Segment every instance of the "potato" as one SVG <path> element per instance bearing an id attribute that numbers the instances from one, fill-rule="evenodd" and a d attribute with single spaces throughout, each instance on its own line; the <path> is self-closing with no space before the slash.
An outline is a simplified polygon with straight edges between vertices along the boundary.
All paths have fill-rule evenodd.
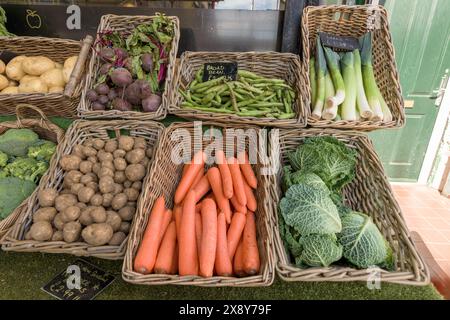
<path id="1" fill-rule="evenodd" d="M 16 87 L 20 84 L 18 82 L 13 80 L 9 80 L 8 85 L 10 87 Z"/>
<path id="2" fill-rule="evenodd" d="M 136 164 L 144 160 L 145 156 L 145 150 L 143 149 L 135 149 L 128 152 L 127 151 L 126 158 L 127 162 L 131 164 Z"/>
<path id="3" fill-rule="evenodd" d="M 112 193 L 114 190 L 114 183 L 115 185 L 113 178 L 110 176 L 102 176 L 99 181 L 99 188 L 101 192 L 101 193 L 105 194 L 106 193 Z"/>
<path id="4" fill-rule="evenodd" d="M 147 146 L 147 142 L 146 142 L 145 138 L 141 137 L 135 137 L 134 140 L 134 144 L 133 148 L 136 149 L 144 149 L 144 152 Z"/>
<path id="5" fill-rule="evenodd" d="M 116 170 L 120 171 L 124 171 L 126 169 L 127 165 L 127 161 L 125 159 L 121 158 L 117 158 L 115 159 L 114 160 L 114 166 Z"/>
<path id="6" fill-rule="evenodd" d="M 57 230 L 63 230 L 64 224 L 65 224 L 63 220 L 62 219 L 62 214 L 60 213 L 56 215 L 53 221 L 53 224 Z"/>
<path id="7" fill-rule="evenodd" d="M 114 169 L 113 169 L 106 167 L 102 167 L 100 170 L 99 174 L 98 174 L 100 178 L 105 176 L 114 177 Z"/>
<path id="8" fill-rule="evenodd" d="M 53 234 L 53 229 L 51 224 L 47 221 L 37 221 L 32 225 L 30 230 L 31 236 L 31 238 L 37 241 L 47 241 L 51 239 Z"/>
<path id="9" fill-rule="evenodd" d="M 74 221 L 78 219 L 81 213 L 81 209 L 77 206 L 75 205 L 76 206 L 71 206 L 66 208 L 65 210 L 61 212 L 61 220 L 66 223 L 72 221 Z"/>
<path id="10" fill-rule="evenodd" d="M 19 92 L 19 91 L 18 87 L 14 86 L 9 86 L 7 87 L 2 90 L 1 90 L 0 94 L 18 94 Z"/>
<path id="11" fill-rule="evenodd" d="M 139 192 L 139 191 L 134 188 L 126 188 L 125 190 L 124 188 L 124 193 L 127 197 L 128 201 L 136 201 L 138 198 L 140 193 Z"/>
<path id="12" fill-rule="evenodd" d="M 97 138 L 99 139 L 94 139 L 93 142 L 93 146 L 96 150 L 100 150 L 104 148 L 105 144 L 105 141 L 101 139 Z"/>
<path id="13" fill-rule="evenodd" d="M 100 194 L 95 194 L 95 195 L 91 197 L 90 202 L 91 205 L 94 206 L 101 206 L 103 203 L 103 196 Z"/>
<path id="14" fill-rule="evenodd" d="M 20 84 L 28 82 L 32 80 L 39 79 L 41 78 L 39 76 L 25 75 L 20 79 L 19 84 L 20 82 Z"/>
<path id="15" fill-rule="evenodd" d="M 113 161 L 114 159 L 113 154 L 111 152 L 107 152 L 104 150 L 99 150 L 97 156 L 100 162 L 107 161 Z"/>
<path id="16" fill-rule="evenodd" d="M 93 140 L 95 139 L 91 138 L 89 138 L 85 140 L 83 144 L 84 146 L 89 147 L 93 147 Z"/>
<path id="17" fill-rule="evenodd" d="M 97 176 L 100 172 L 101 168 L 101 164 L 97 162 L 98 163 L 94 163 L 92 168 L 92 172 L 96 174 Z"/>
<path id="18" fill-rule="evenodd" d="M 81 209 L 81 211 L 85 209 L 87 206 L 85 203 L 79 202 L 76 204 L 77 207 Z"/>
<path id="19" fill-rule="evenodd" d="M 63 65 L 61 63 L 55 62 L 55 68 L 63 70 L 61 69 L 63 69 Z"/>
<path id="20" fill-rule="evenodd" d="M 48 86 L 43 82 L 39 79 L 32 79 L 32 80 L 22 83 L 18 86 L 19 93 L 47 93 L 48 91 Z"/>
<path id="21" fill-rule="evenodd" d="M 79 157 L 80 159 L 85 160 L 86 158 L 86 157 L 83 151 L 83 146 L 79 144 L 78 144 L 73 147 L 71 154 Z"/>
<path id="22" fill-rule="evenodd" d="M 58 230 L 54 232 L 52 237 L 51 240 L 54 241 L 63 241 L 64 239 L 63 232 L 59 230 Z"/>
<path id="23" fill-rule="evenodd" d="M 112 192 L 115 196 L 116 195 L 123 192 L 123 188 L 122 184 L 117 184 L 117 182 L 114 186 L 114 191 Z"/>
<path id="24" fill-rule="evenodd" d="M 115 171 L 114 175 L 114 179 L 113 177 L 115 183 L 123 184 L 124 181 L 126 181 L 126 177 L 124 171 Z"/>
<path id="25" fill-rule="evenodd" d="M 152 158 L 153 153 L 153 149 L 151 148 L 147 148 L 146 152 L 146 156 L 150 159 Z"/>
<path id="26" fill-rule="evenodd" d="M 90 215 L 95 223 L 101 223 L 105 222 L 107 218 L 105 208 L 101 206 L 95 206 L 97 207 L 92 207 L 90 211 Z"/>
<path id="27" fill-rule="evenodd" d="M 100 165 L 98 162 L 98 160 L 96 156 L 91 156 L 87 158 L 87 160 L 94 164 L 98 163 Z"/>
<path id="28" fill-rule="evenodd" d="M 146 168 L 148 165 L 150 161 L 151 160 L 147 157 L 144 157 L 142 161 L 139 163 L 141 164 Z"/>
<path id="29" fill-rule="evenodd" d="M 44 83 L 49 87 L 59 87 L 63 88 L 65 86 L 65 82 L 63 76 L 62 70 L 55 68 L 54 68 L 47 71 L 40 75 L 40 80 Z"/>
<path id="30" fill-rule="evenodd" d="M 79 166 L 82 160 L 82 159 L 75 155 L 65 155 L 61 158 L 60 163 L 60 165 L 62 169 L 66 171 L 77 170 L 79 169 Z"/>
<path id="31" fill-rule="evenodd" d="M 114 197 L 115 196 L 111 193 L 106 193 L 104 194 L 103 195 L 103 199 L 102 206 L 105 207 L 110 207 L 111 205 L 112 200 Z"/>
<path id="32" fill-rule="evenodd" d="M 88 187 L 83 187 L 82 189 L 81 187 L 78 193 L 78 200 L 81 202 L 85 203 L 89 203 L 91 198 L 95 194 L 95 190 Z"/>
<path id="33" fill-rule="evenodd" d="M 24 239 L 27 240 L 33 240 L 31 236 L 31 232 L 29 231 L 25 233 Z"/>
<path id="34" fill-rule="evenodd" d="M 78 58 L 78 56 L 73 56 L 66 59 L 63 66 L 63 74 L 64 80 L 67 84 L 68 83 L 72 72 Z"/>
<path id="35" fill-rule="evenodd" d="M 53 87 L 49 87 L 48 92 L 49 93 L 63 93 L 64 91 L 64 87 L 56 86 L 51 86 Z"/>
<path id="36" fill-rule="evenodd" d="M 128 180 L 132 182 L 137 181 L 138 181 L 144 178 L 146 171 L 145 167 L 141 164 L 130 164 L 125 170 L 125 174 Z"/>
<path id="37" fill-rule="evenodd" d="M 130 230 L 131 224 L 128 222 L 122 222 L 120 226 L 119 231 L 124 232 L 122 233 L 128 234 Z"/>
<path id="38" fill-rule="evenodd" d="M 80 183 L 80 180 L 83 175 L 82 173 L 77 170 L 70 170 L 64 177 L 64 181 L 63 186 L 66 187 L 70 188 L 73 184 Z"/>
<path id="39" fill-rule="evenodd" d="M 64 210 L 68 207 L 73 206 L 78 202 L 76 196 L 72 194 L 65 194 L 61 195 L 58 195 L 55 199 L 55 206 L 56 210 L 60 212 Z"/>
<path id="40" fill-rule="evenodd" d="M 6 66 L 5 64 L 1 59 L 0 62 L 0 74 L 3 74 L 5 71 Z"/>
<path id="41" fill-rule="evenodd" d="M 112 237 L 108 243 L 110 245 L 114 246 L 118 246 L 122 244 L 126 237 L 125 233 L 121 232 L 115 232 Z"/>
<path id="42" fill-rule="evenodd" d="M 0 90 L 2 90 L 7 87 L 8 87 L 9 83 L 8 79 L 4 76 L 0 74 Z"/>
<path id="43" fill-rule="evenodd" d="M 96 156 L 97 154 L 97 150 L 94 148 L 90 146 L 85 146 L 87 145 L 83 146 L 83 149 L 82 149 L 85 156 L 88 157 Z"/>
<path id="44" fill-rule="evenodd" d="M 54 204 L 56 196 L 57 198 L 58 193 L 55 189 L 51 188 L 47 188 L 39 190 L 38 195 L 39 205 L 42 207 L 52 207 Z"/>
<path id="45" fill-rule="evenodd" d="M 23 56 L 17 56 L 10 61 L 7 65 L 5 71 L 8 78 L 14 80 L 19 81 L 24 75 L 25 77 L 25 73 L 22 67 L 22 61 L 27 57 L 22 55 Z"/>
<path id="46" fill-rule="evenodd" d="M 79 239 L 81 231 L 81 224 L 76 221 L 72 221 L 65 224 L 63 230 L 63 237 L 65 242 L 71 243 L 76 241 Z"/>
<path id="47" fill-rule="evenodd" d="M 100 223 L 96 224 L 92 224 L 83 229 L 82 233 L 82 237 L 86 243 L 95 246 L 101 246 L 107 244 L 113 236 L 113 232 L 112 228 L 109 224 L 105 223 Z"/>
<path id="48" fill-rule="evenodd" d="M 115 159 L 120 158 L 124 158 L 126 154 L 126 151 L 125 151 L 121 149 L 117 149 L 113 152 L 113 156 Z"/>
<path id="49" fill-rule="evenodd" d="M 35 212 L 33 216 L 33 222 L 42 221 L 52 222 L 57 213 L 56 209 L 53 207 L 42 207 Z"/>
<path id="50" fill-rule="evenodd" d="M 22 62 L 22 68 L 25 73 L 30 75 L 39 76 L 43 74 L 47 71 L 55 68 L 55 64 L 52 60 L 47 57 L 41 56 L 34 56 L 30 57 L 26 57 Z"/>
<path id="51" fill-rule="evenodd" d="M 86 186 L 87 187 L 88 187 L 92 189 L 97 193 L 99 190 L 99 188 L 98 183 L 92 181 L 92 182 L 87 183 Z"/>
<path id="52" fill-rule="evenodd" d="M 129 206 L 125 206 L 118 211 L 118 213 L 122 220 L 126 221 L 130 221 L 132 220 L 136 210 L 134 207 Z"/>
<path id="53" fill-rule="evenodd" d="M 116 170 L 115 166 L 113 161 L 109 160 L 106 160 L 104 161 L 101 162 L 102 169 L 104 166 L 104 168 L 108 168 L 114 171 Z"/>
<path id="54" fill-rule="evenodd" d="M 131 187 L 133 182 L 132 182 L 128 180 L 127 180 L 124 182 L 123 183 L 124 188 L 129 188 Z"/>
<path id="55" fill-rule="evenodd" d="M 120 227 L 122 220 L 118 213 L 114 211 L 110 210 L 108 211 L 106 211 L 107 219 L 106 218 L 106 223 L 110 224 L 113 229 L 114 232 L 118 231 Z"/>
<path id="56" fill-rule="evenodd" d="M 115 195 L 112 201 L 111 206 L 114 210 L 118 210 L 124 207 L 128 201 L 128 199 L 125 193 L 119 193 Z"/>
<path id="57" fill-rule="evenodd" d="M 80 164 L 79 168 L 80 172 L 85 173 L 83 174 L 90 173 L 92 171 L 93 163 L 90 161 L 85 160 L 85 161 L 80 162 Z"/>
<path id="58" fill-rule="evenodd" d="M 124 149 L 122 150 L 128 151 L 132 150 L 134 145 L 134 138 L 129 136 L 120 136 L 118 139 L 118 145 L 119 149 Z"/>
<path id="59" fill-rule="evenodd" d="M 79 222 L 83 225 L 87 226 L 92 224 L 93 222 L 93 220 L 90 214 L 91 211 L 93 207 L 88 207 L 83 210 L 82 211 L 80 215 Z"/>
<path id="60" fill-rule="evenodd" d="M 107 152 L 112 153 L 117 149 L 118 143 L 116 140 L 110 140 L 105 143 L 104 151 L 105 150 Z"/>
<path id="61" fill-rule="evenodd" d="M 85 173 L 80 179 L 80 183 L 84 183 L 82 184 L 86 185 L 91 182 L 96 182 L 97 180 L 97 178 L 95 174 L 91 173 Z"/>
<path id="62" fill-rule="evenodd" d="M 71 190 L 67 188 L 65 188 L 59 192 L 59 195 L 70 194 L 72 194 Z"/>
<path id="63" fill-rule="evenodd" d="M 136 203 L 138 203 L 134 201 L 130 201 L 128 202 L 127 202 L 126 206 L 127 206 L 131 207 L 136 208 Z"/>
<path id="64" fill-rule="evenodd" d="M 142 189 L 142 182 L 140 181 L 135 181 L 137 182 L 132 182 L 134 183 L 130 186 L 133 188 L 139 191 Z"/>

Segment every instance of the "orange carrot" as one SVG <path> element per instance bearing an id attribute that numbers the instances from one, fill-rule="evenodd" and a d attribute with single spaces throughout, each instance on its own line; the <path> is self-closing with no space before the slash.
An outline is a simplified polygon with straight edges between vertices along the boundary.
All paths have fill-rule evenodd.
<path id="1" fill-rule="evenodd" d="M 154 273 L 165 274 L 170 274 L 173 267 L 172 262 L 173 264 L 174 253 L 176 245 L 176 226 L 174 221 L 172 221 L 167 228 L 159 249 L 154 269 Z"/>
<path id="2" fill-rule="evenodd" d="M 160 233 L 161 240 L 163 239 L 164 235 L 169 224 L 172 219 L 172 210 L 170 209 L 166 209 L 164 213 L 164 215 L 161 230 L 161 235 Z"/>
<path id="3" fill-rule="evenodd" d="M 219 170 L 221 175 L 223 192 L 225 197 L 225 198 L 230 199 L 233 195 L 233 184 L 231 174 L 223 151 L 219 149 L 216 153 L 216 162 L 218 165 Z"/>
<path id="4" fill-rule="evenodd" d="M 196 192 L 196 202 L 199 202 L 202 198 L 211 188 L 207 175 L 204 175 L 193 188 Z"/>
<path id="5" fill-rule="evenodd" d="M 224 212 L 226 219 L 227 223 L 231 223 L 231 210 L 229 200 L 225 198 L 222 188 L 222 183 L 219 169 L 216 167 L 211 167 L 207 173 L 208 179 L 216 199 L 216 202 L 221 211 Z"/>
<path id="6" fill-rule="evenodd" d="M 199 252 L 200 268 L 200 275 L 204 277 L 211 277 L 213 274 L 214 264 L 216 257 L 217 229 L 217 214 L 216 205 L 214 201 L 210 199 L 205 199 L 203 202 L 201 215 L 202 221 L 201 248 Z"/>
<path id="7" fill-rule="evenodd" d="M 155 202 L 152 209 L 144 235 L 134 261 L 134 271 L 144 274 L 152 273 L 155 264 L 161 239 L 161 230 L 164 217 L 165 207 L 164 197 L 160 196 Z"/>
<path id="8" fill-rule="evenodd" d="M 232 259 L 233 259 L 237 247 L 246 223 L 246 214 L 238 212 L 235 212 L 231 221 L 231 223 L 227 233 L 227 242 L 228 252 L 231 260 Z"/>
<path id="9" fill-rule="evenodd" d="M 238 163 L 236 159 L 232 157 L 227 160 L 230 170 L 233 182 L 233 188 L 236 198 L 241 205 L 246 206 L 247 202 L 243 183 L 243 179 L 241 171 Z"/>
<path id="10" fill-rule="evenodd" d="M 191 164 L 187 163 L 183 166 L 182 176 L 183 178 L 186 172 L 189 167 L 189 165 Z"/>
<path id="11" fill-rule="evenodd" d="M 195 229 L 195 199 L 196 195 L 194 191 L 190 190 L 188 193 L 183 203 L 183 207 L 180 227 L 179 244 L 179 275 L 198 275 L 198 262 Z"/>
<path id="12" fill-rule="evenodd" d="M 256 236 L 256 232 L 255 217 L 253 212 L 247 211 L 247 217 L 246 222 L 243 234 L 243 243 L 242 254 L 244 269 L 245 273 L 249 275 L 253 275 L 258 273 L 260 268 L 260 260 L 257 241 Z"/>
<path id="13" fill-rule="evenodd" d="M 235 194 L 234 194 L 232 198 L 230 200 L 233 206 L 234 210 L 235 211 L 240 212 L 245 214 L 247 211 L 247 207 L 240 204 L 237 200 Z"/>
<path id="14" fill-rule="evenodd" d="M 203 169 L 204 165 L 204 161 L 205 155 L 203 151 L 199 151 L 199 152 L 195 154 L 193 160 L 189 166 L 186 170 L 185 175 L 181 179 L 177 187 L 174 199 L 176 205 L 182 202 L 192 185 L 198 173 Z"/>
<path id="15" fill-rule="evenodd" d="M 177 239 L 179 239 L 179 231 L 181 223 L 182 211 L 182 206 L 178 205 L 175 205 L 173 211 L 173 215 L 175 219 L 176 225 L 177 235 Z"/>
<path id="16" fill-rule="evenodd" d="M 202 224 L 201 211 L 195 213 L 195 219 L 196 217 L 195 224 L 196 242 L 197 248 L 198 258 L 200 254 L 201 243 L 202 231 Z"/>
<path id="17" fill-rule="evenodd" d="M 176 242 L 176 244 L 175 249 L 173 253 L 172 264 L 170 269 L 170 273 L 168 274 L 177 274 L 178 270 L 178 257 L 179 253 L 178 246 L 178 242 Z"/>
<path id="18" fill-rule="evenodd" d="M 244 265 L 243 267 L 242 250 L 242 238 L 241 238 L 238 245 L 234 258 L 233 265 L 233 270 L 235 275 L 239 277 L 241 277 L 245 276 Z"/>
<path id="19" fill-rule="evenodd" d="M 242 174 L 250 187 L 254 189 L 258 188 L 257 187 L 257 180 L 248 158 L 247 152 L 243 151 L 238 156 L 240 167 Z"/>
<path id="20" fill-rule="evenodd" d="M 248 184 L 246 180 L 244 178 L 244 188 L 247 200 L 247 207 L 250 211 L 255 212 L 257 208 L 257 202 L 254 194 L 252 189 Z"/>
<path id="21" fill-rule="evenodd" d="M 201 211 L 202 202 L 198 202 L 200 203 L 197 203 L 195 207 L 195 211 L 196 213 L 200 213 Z"/>
<path id="22" fill-rule="evenodd" d="M 204 170 L 200 170 L 198 174 L 196 176 L 193 182 L 191 187 L 194 188 L 204 175 Z"/>
<path id="23" fill-rule="evenodd" d="M 220 276 L 232 276 L 232 264 L 228 253 L 226 231 L 226 224 L 224 212 L 220 212 L 218 216 L 217 227 L 217 235 L 215 267 L 215 272 Z"/>

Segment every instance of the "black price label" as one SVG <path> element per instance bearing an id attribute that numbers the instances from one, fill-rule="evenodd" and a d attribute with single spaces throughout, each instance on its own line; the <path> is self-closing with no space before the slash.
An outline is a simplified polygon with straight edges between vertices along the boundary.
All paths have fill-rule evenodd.
<path id="1" fill-rule="evenodd" d="M 110 284 L 116 278 L 111 274 L 82 259 L 78 259 L 70 265 L 49 282 L 41 288 L 45 292 L 60 300 L 92 300 Z"/>
<path id="2" fill-rule="evenodd" d="M 360 49 L 358 38 L 347 36 L 340 36 L 328 33 L 320 32 L 319 33 L 319 34 L 322 44 L 327 47 L 330 47 L 347 51 L 352 51 L 356 49 Z"/>
<path id="3" fill-rule="evenodd" d="M 236 62 L 216 62 L 212 63 L 205 63 L 204 65 L 203 78 L 203 82 L 207 81 L 224 76 L 226 80 L 235 81 L 237 77 L 238 66 Z"/>

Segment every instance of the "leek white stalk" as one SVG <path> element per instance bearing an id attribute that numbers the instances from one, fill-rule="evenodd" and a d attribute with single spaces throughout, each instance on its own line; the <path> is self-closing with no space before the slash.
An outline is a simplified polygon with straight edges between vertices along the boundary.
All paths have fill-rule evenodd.
<path id="1" fill-rule="evenodd" d="M 381 106 L 383 114 L 383 122 L 389 122 L 393 120 L 392 114 L 379 89 L 377 85 L 377 95 L 379 99 Z"/>
<path id="2" fill-rule="evenodd" d="M 332 80 L 329 72 L 328 71 L 325 77 L 325 99 L 327 99 L 334 96 L 335 92 Z M 327 120 L 331 120 L 336 118 L 338 109 L 338 105 L 335 105 L 330 108 L 325 108 L 322 114 L 322 118 Z"/>
<path id="3" fill-rule="evenodd" d="M 329 108 L 340 105 L 344 101 L 345 97 L 345 88 L 344 81 L 341 74 L 339 67 L 339 55 L 331 49 L 326 46 L 324 49 L 329 71 L 332 79 L 335 91 L 335 95 L 327 99 L 326 104 L 327 108 Z"/>
<path id="4" fill-rule="evenodd" d="M 316 119 L 320 119 L 321 118 L 325 100 L 325 75 L 327 71 L 327 66 L 319 36 L 317 36 L 316 43 L 316 55 L 315 66 L 317 86 L 316 93 L 316 98 L 313 106 L 312 117 Z"/>
<path id="5" fill-rule="evenodd" d="M 356 86 L 357 93 L 356 98 L 356 103 L 359 113 L 361 117 L 367 119 L 371 119 L 373 115 L 373 111 L 371 109 L 367 100 L 365 92 L 362 78 L 361 63 L 361 59 L 360 54 L 358 49 L 353 50 Z"/>
<path id="6" fill-rule="evenodd" d="M 343 120 L 353 121 L 357 120 L 356 103 L 356 90 L 357 92 L 356 84 L 353 53 L 351 52 L 346 52 L 341 60 L 342 73 L 345 86 L 345 99 L 341 107 L 341 116 Z"/>
<path id="7" fill-rule="evenodd" d="M 314 104 L 316 99 L 317 85 L 315 67 L 315 58 L 313 57 L 310 58 L 309 67 L 309 73 L 311 92 L 311 102 L 312 106 Z"/>

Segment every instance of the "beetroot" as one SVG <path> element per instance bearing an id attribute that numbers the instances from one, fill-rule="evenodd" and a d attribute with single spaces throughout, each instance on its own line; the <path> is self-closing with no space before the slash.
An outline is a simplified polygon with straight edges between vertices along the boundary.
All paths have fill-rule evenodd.
<path id="1" fill-rule="evenodd" d="M 125 96 L 127 101 L 128 101 L 133 105 L 140 105 L 141 101 L 140 87 L 139 86 L 137 83 L 137 81 L 133 82 L 133 83 L 126 87 L 125 92 Z"/>
<path id="2" fill-rule="evenodd" d="M 99 72 L 100 75 L 104 75 L 108 74 L 108 73 L 112 67 L 113 66 L 109 63 L 105 63 L 100 67 Z"/>
<path id="3" fill-rule="evenodd" d="M 152 112 L 156 111 L 159 107 L 161 103 L 161 98 L 159 95 L 153 94 L 149 96 L 149 97 L 142 100 L 142 107 L 144 112 Z"/>
<path id="4" fill-rule="evenodd" d="M 102 104 L 105 105 L 109 102 L 109 99 L 107 95 L 99 95 L 97 101 Z"/>
<path id="5" fill-rule="evenodd" d="M 107 47 L 105 47 L 100 50 L 100 54 L 101 58 L 107 61 L 112 61 L 114 59 L 115 55 L 114 49 Z"/>
<path id="6" fill-rule="evenodd" d="M 96 90 L 97 94 L 102 95 L 106 95 L 108 94 L 110 89 L 109 88 L 107 84 L 103 83 L 100 83 L 102 84 L 98 84 L 95 88 L 95 92 Z"/>
<path id="7" fill-rule="evenodd" d="M 139 86 L 140 92 L 140 98 L 143 99 L 147 98 L 152 94 L 152 90 L 148 81 L 141 79 L 140 80 L 136 80 L 135 83 Z"/>
<path id="8" fill-rule="evenodd" d="M 105 110 L 105 105 L 102 104 L 98 102 L 94 102 L 92 105 L 92 110 Z"/>
<path id="9" fill-rule="evenodd" d="M 141 66 L 144 71 L 148 73 L 152 71 L 153 69 L 153 58 L 151 54 L 147 53 L 141 55 Z"/>
<path id="10" fill-rule="evenodd" d="M 118 94 L 116 90 L 114 89 L 113 89 L 109 91 L 108 95 L 108 99 L 111 100 L 112 100 L 118 96 Z"/>
<path id="11" fill-rule="evenodd" d="M 89 101 L 93 102 L 97 100 L 98 96 L 98 95 L 96 91 L 92 89 L 91 89 L 87 91 L 86 96 Z"/>
<path id="12" fill-rule="evenodd" d="M 121 58 L 124 59 L 128 57 L 128 53 L 125 49 L 121 48 L 114 48 L 116 56 Z"/>
<path id="13" fill-rule="evenodd" d="M 119 98 L 115 98 L 112 103 L 113 109 L 121 111 L 131 111 L 132 109 L 132 108 L 131 104 L 127 101 L 123 99 Z"/>
<path id="14" fill-rule="evenodd" d="M 111 81 L 116 85 L 120 87 L 125 87 L 133 82 L 132 76 L 130 72 L 127 69 L 123 68 L 116 68 L 111 74 Z"/>

